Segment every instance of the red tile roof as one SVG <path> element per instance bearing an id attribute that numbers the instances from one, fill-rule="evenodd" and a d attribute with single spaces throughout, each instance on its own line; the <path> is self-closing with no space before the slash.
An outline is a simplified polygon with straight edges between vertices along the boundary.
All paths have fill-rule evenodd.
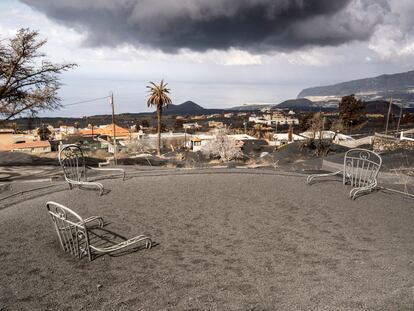
<path id="1" fill-rule="evenodd" d="M 0 143 L 0 151 L 9 151 L 21 149 L 36 148 L 45 148 L 49 147 L 50 148 L 51 146 L 49 141 L 33 141 L 31 142 L 19 143 L 11 144 L 7 144 L 1 145 Z"/>
<path id="2" fill-rule="evenodd" d="M 94 128 L 93 130 L 93 134 L 96 135 L 102 135 L 113 136 L 113 124 L 109 124 L 104 127 L 98 128 Z M 115 133 L 117 137 L 124 137 L 129 136 L 130 132 L 126 129 L 119 126 L 115 125 Z M 92 135 L 92 129 L 84 129 L 79 131 L 79 134 L 84 135 Z"/>

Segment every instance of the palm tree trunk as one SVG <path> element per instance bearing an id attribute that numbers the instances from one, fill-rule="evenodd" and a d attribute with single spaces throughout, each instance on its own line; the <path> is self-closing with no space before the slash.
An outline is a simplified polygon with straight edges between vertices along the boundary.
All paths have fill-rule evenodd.
<path id="1" fill-rule="evenodd" d="M 161 110 L 159 107 L 157 110 L 157 122 L 158 140 L 158 145 L 157 152 L 158 156 L 160 156 L 161 140 Z"/>

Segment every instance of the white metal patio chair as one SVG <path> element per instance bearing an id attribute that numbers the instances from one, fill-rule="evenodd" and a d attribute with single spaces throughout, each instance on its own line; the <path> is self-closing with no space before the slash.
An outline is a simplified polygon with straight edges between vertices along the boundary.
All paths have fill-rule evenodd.
<path id="1" fill-rule="evenodd" d="M 75 144 L 68 145 L 61 149 L 58 156 L 59 162 L 63 170 L 65 179 L 68 183 L 71 190 L 75 186 L 86 186 L 97 187 L 100 191 L 100 195 L 103 195 L 104 188 L 102 184 L 98 182 L 91 182 L 87 180 L 87 169 L 98 171 L 116 171 L 121 173 L 124 181 L 125 179 L 125 170 L 118 168 L 94 168 L 86 165 L 86 162 L 81 148 Z"/>
<path id="2" fill-rule="evenodd" d="M 350 198 L 355 199 L 359 193 L 370 192 L 377 186 L 377 177 L 382 164 L 382 159 L 378 154 L 370 150 L 357 148 L 349 150 L 346 153 L 344 159 L 343 169 L 332 173 L 322 174 L 317 174 L 309 175 L 306 180 L 307 184 L 311 184 L 315 178 L 331 176 L 342 174 L 343 178 L 343 184 L 349 184 L 353 187 L 349 194 Z"/>
<path id="3" fill-rule="evenodd" d="M 104 222 L 102 217 L 98 216 L 92 216 L 84 219 L 72 210 L 56 202 L 48 201 L 46 206 L 50 215 L 59 239 L 61 245 L 64 251 L 79 259 L 87 255 L 90 261 L 94 259 L 94 255 L 103 254 L 118 251 L 134 245 L 145 240 L 145 246 L 148 250 L 152 246 L 152 242 L 150 238 L 144 235 L 140 235 L 116 244 L 112 244 L 108 247 L 104 247 L 91 244 L 90 233 L 92 227 L 91 227 L 90 223 L 95 222 L 100 228 L 104 228 Z"/>

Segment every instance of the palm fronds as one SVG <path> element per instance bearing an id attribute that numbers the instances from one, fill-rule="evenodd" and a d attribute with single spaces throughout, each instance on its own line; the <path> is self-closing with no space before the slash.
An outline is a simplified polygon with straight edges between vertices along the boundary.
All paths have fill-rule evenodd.
<path id="1" fill-rule="evenodd" d="M 171 92 L 169 88 L 167 88 L 168 83 L 164 83 L 162 79 L 159 85 L 158 85 L 153 82 L 149 82 L 151 83 L 147 87 L 149 90 L 149 96 L 147 102 L 148 107 L 152 106 L 156 106 L 157 110 L 167 106 L 172 103 L 171 98 L 167 95 Z"/>

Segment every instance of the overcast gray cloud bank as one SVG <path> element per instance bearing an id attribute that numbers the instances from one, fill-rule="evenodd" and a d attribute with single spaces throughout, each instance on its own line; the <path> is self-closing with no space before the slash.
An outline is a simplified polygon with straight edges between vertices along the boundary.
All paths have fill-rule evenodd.
<path id="1" fill-rule="evenodd" d="M 386 1 L 362 0 L 200 0 L 115 0 L 20 0 L 29 6 L 46 14 L 49 18 L 86 33 L 85 45 L 94 46 L 114 46 L 125 43 L 141 47 L 158 48 L 167 52 L 176 52 L 181 49 L 188 49 L 196 51 L 204 51 L 212 49 L 224 50 L 234 47 L 254 52 L 279 51 L 290 50 L 306 46 L 333 46 L 356 40 L 363 41 L 370 38 L 378 24 L 382 23 L 385 13 L 389 8 Z"/>

